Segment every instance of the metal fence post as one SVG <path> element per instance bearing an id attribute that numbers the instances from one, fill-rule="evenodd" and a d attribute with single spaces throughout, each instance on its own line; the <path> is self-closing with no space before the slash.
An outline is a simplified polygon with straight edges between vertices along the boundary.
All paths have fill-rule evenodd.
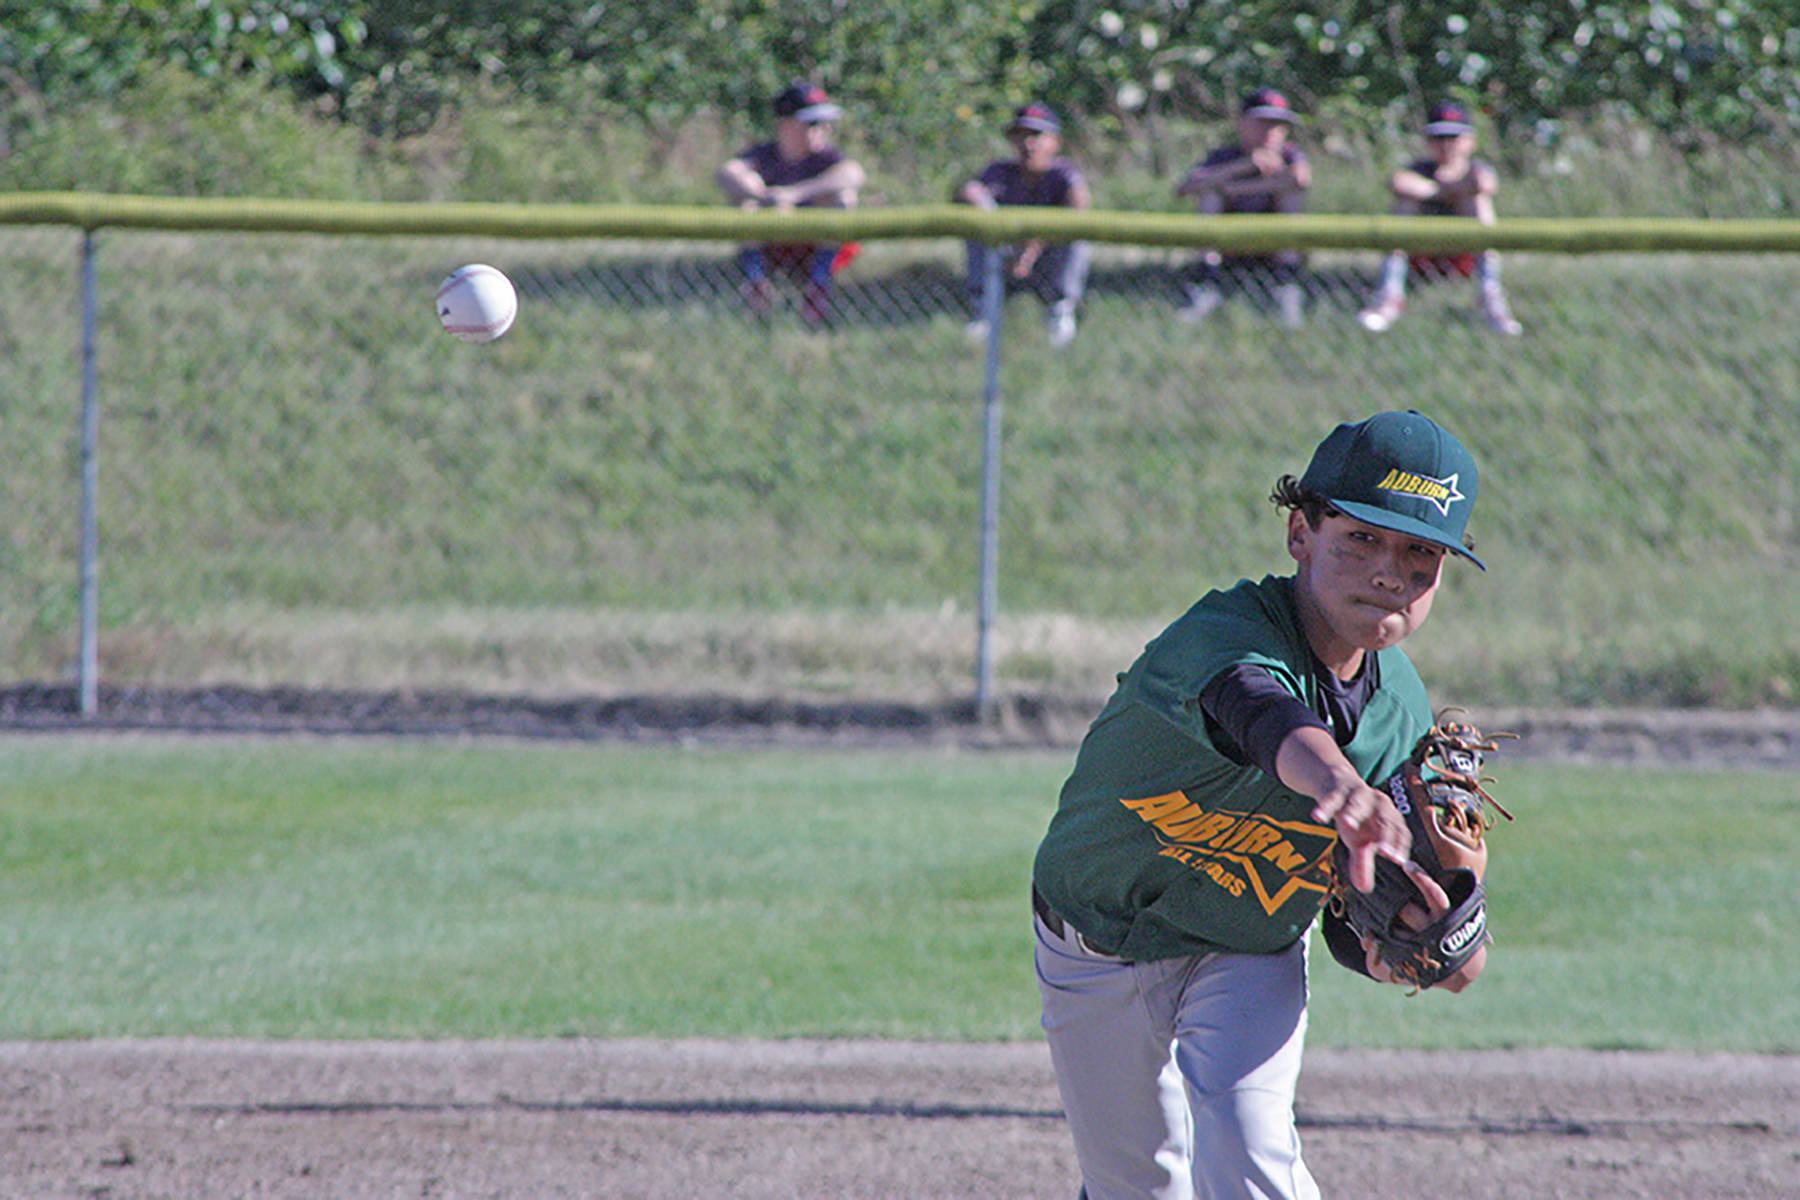
<path id="1" fill-rule="evenodd" d="M 998 512 L 1000 496 L 1000 444 L 1002 428 L 999 378 L 1004 296 L 1001 274 L 1001 255 L 996 247 L 983 247 L 985 256 L 982 315 L 986 325 L 986 347 L 983 394 L 984 418 L 983 481 L 980 545 L 980 572 L 976 687 L 976 718 L 981 724 L 991 720 L 994 708 L 993 630 L 997 611 Z"/>
<path id="2" fill-rule="evenodd" d="M 98 624 L 97 519 L 98 429 L 96 345 L 96 270 L 97 234 L 89 228 L 83 235 L 81 278 L 82 337 L 80 575 L 79 691 L 81 716 L 95 716 L 98 707 L 97 628 Z"/>

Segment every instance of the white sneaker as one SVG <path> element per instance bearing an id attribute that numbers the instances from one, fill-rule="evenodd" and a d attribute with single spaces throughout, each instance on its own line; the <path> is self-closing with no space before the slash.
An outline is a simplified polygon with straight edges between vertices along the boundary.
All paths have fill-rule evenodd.
<path id="1" fill-rule="evenodd" d="M 990 327 L 988 322 L 984 319 L 975 319 L 966 323 L 963 330 L 966 337 L 973 341 L 984 342 L 988 339 Z"/>
<path id="2" fill-rule="evenodd" d="M 1058 302 L 1049 312 L 1046 322 L 1049 343 L 1053 346 L 1061 347 L 1070 344 L 1076 335 L 1077 323 L 1073 308 L 1065 302 Z"/>
<path id="3" fill-rule="evenodd" d="M 1223 296 L 1217 286 L 1210 285 L 1188 285 L 1186 289 L 1189 302 L 1177 312 L 1177 319 L 1185 323 L 1197 324 L 1206 320 L 1223 304 Z"/>
<path id="4" fill-rule="evenodd" d="M 1302 327 L 1304 323 L 1304 299 L 1301 287 L 1296 283 L 1277 284 L 1274 292 L 1281 324 L 1286 328 L 1295 329 Z"/>
<path id="5" fill-rule="evenodd" d="M 1358 322 L 1368 331 L 1378 333 L 1384 332 L 1391 328 L 1404 312 L 1405 306 L 1404 296 L 1392 293 L 1379 293 L 1367 307 L 1358 314 Z"/>
<path id="6" fill-rule="evenodd" d="M 1512 316 L 1503 288 L 1490 285 L 1482 289 L 1482 308 L 1485 319 L 1491 331 L 1505 336 L 1516 337 L 1522 335 L 1522 325 Z"/>

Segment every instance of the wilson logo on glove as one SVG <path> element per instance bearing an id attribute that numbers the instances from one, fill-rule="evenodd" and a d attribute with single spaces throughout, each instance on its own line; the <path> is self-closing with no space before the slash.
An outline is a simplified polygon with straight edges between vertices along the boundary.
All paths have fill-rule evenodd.
<path id="1" fill-rule="evenodd" d="M 1482 937 L 1485 941 L 1486 922 L 1485 905 L 1469 921 L 1449 935 L 1441 945 L 1446 955 L 1459 955 L 1476 937 Z"/>

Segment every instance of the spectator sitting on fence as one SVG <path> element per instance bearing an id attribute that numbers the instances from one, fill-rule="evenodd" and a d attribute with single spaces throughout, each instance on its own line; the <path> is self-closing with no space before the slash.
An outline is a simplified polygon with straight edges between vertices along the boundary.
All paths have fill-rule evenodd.
<path id="1" fill-rule="evenodd" d="M 718 169 L 717 180 L 729 202 L 747 209 L 854 208 L 866 177 L 862 167 L 832 144 L 832 128 L 843 112 L 818 86 L 802 81 L 787 87 L 775 98 L 776 138 L 748 146 Z M 742 247 L 739 256 L 746 299 L 754 312 L 768 312 L 773 300 L 771 267 L 800 278 L 804 285 L 803 312 L 809 323 L 822 324 L 829 316 L 832 279 L 861 249 L 856 243 L 833 244 L 786 242 Z"/>
<path id="2" fill-rule="evenodd" d="M 1310 165 L 1303 150 L 1290 139 L 1297 118 L 1286 95 L 1265 86 L 1245 97 L 1236 124 L 1237 142 L 1214 149 L 1176 185 L 1176 196 L 1195 198 L 1200 214 L 1296 214 L 1302 211 L 1305 192 L 1311 185 Z M 1202 322 L 1223 303 L 1227 290 L 1274 297 L 1284 324 L 1293 327 L 1303 322 L 1302 271 L 1305 257 L 1298 250 L 1229 255 L 1210 249 L 1203 253 L 1196 276 L 1186 287 L 1188 301 L 1178 315 L 1187 322 Z"/>
<path id="3" fill-rule="evenodd" d="M 1494 197 L 1500 180 L 1494 166 L 1474 157 L 1476 138 L 1467 108 L 1449 101 L 1434 104 L 1428 112 L 1424 133 L 1429 154 L 1395 173 L 1390 180 L 1396 214 L 1407 215 L 1471 217 L 1485 226 L 1495 221 Z M 1403 250 L 1392 251 L 1385 257 L 1380 283 L 1358 320 L 1370 332 L 1385 332 L 1404 312 L 1409 274 L 1424 283 L 1449 278 L 1478 278 L 1481 310 L 1490 329 L 1505 336 L 1519 336 L 1523 328 L 1512 315 L 1502 283 L 1499 253 L 1491 249 L 1446 255 L 1409 255 Z"/>
<path id="4" fill-rule="evenodd" d="M 1052 109 L 1039 102 L 1019 107 L 1005 131 L 1016 155 L 991 162 L 977 177 L 960 185 L 952 199 L 990 211 L 1000 206 L 1046 206 L 1085 210 L 1091 207 L 1091 195 L 1079 166 L 1062 156 L 1061 123 Z M 1003 294 L 1015 287 L 1029 288 L 1046 304 L 1048 337 L 1052 345 L 1065 346 L 1075 337 L 1077 312 L 1085 291 L 1090 265 L 1090 248 L 1085 241 L 1057 243 L 1034 238 L 1019 245 L 992 247 L 974 241 L 967 244 L 967 292 L 974 317 L 966 327 L 970 337 L 985 338 L 989 335 L 984 298 L 992 259 L 1000 257 Z"/>

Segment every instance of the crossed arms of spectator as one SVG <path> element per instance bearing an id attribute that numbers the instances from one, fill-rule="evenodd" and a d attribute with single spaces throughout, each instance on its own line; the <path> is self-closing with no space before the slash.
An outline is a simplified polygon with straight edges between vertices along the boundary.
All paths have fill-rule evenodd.
<path id="1" fill-rule="evenodd" d="M 817 175 L 795 183 L 784 185 L 769 185 L 752 164 L 742 158 L 732 158 L 721 167 L 716 177 L 729 202 L 744 208 L 771 208 L 785 210 L 803 206 L 848 208 L 856 206 L 857 196 L 866 179 L 864 169 L 854 160 L 844 159 Z"/>

